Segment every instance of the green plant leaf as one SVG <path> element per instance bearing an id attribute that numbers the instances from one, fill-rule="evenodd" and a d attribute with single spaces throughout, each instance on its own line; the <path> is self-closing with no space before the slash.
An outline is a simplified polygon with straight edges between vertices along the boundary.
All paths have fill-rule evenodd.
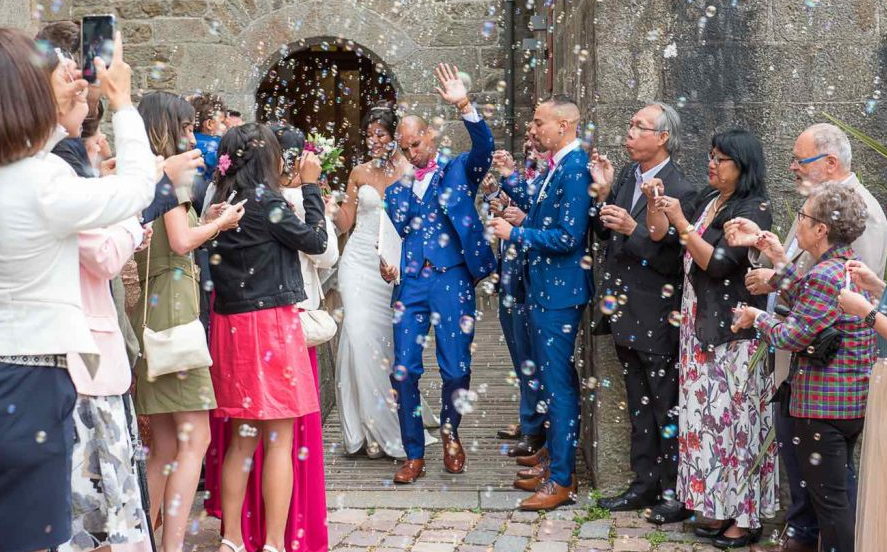
<path id="1" fill-rule="evenodd" d="M 887 147 L 874 138 L 869 136 L 857 128 L 846 123 L 825 112 L 820 113 L 834 124 L 858 140 L 862 142 L 870 148 L 886 158 L 887 158 Z"/>

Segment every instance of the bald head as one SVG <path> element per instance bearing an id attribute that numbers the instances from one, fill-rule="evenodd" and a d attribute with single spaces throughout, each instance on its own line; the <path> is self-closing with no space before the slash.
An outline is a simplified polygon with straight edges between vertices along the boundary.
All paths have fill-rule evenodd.
<path id="1" fill-rule="evenodd" d="M 417 115 L 408 115 L 403 118 L 398 126 L 398 143 L 403 153 L 414 167 L 421 168 L 426 167 L 436 153 L 435 134 L 425 119 Z"/>
<path id="2" fill-rule="evenodd" d="M 417 115 L 406 115 L 401 121 L 399 126 L 401 130 L 408 128 L 413 129 L 419 131 L 426 131 L 428 128 L 428 124 L 426 120 L 422 117 Z"/>

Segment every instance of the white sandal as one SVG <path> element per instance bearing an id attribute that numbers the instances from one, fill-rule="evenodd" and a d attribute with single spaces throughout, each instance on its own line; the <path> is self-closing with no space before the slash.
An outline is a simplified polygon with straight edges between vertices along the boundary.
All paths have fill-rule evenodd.
<path id="1" fill-rule="evenodd" d="M 263 546 L 263 552 L 279 552 L 279 550 L 278 550 L 274 547 L 266 544 L 266 545 Z"/>
<path id="2" fill-rule="evenodd" d="M 225 538 L 221 538 L 221 545 L 226 546 L 232 550 L 232 552 L 245 552 L 245 544 L 242 544 L 238 547 L 231 541 Z"/>

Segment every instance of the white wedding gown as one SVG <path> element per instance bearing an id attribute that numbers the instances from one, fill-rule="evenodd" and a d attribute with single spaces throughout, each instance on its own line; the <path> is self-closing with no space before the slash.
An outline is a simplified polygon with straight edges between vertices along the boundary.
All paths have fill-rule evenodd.
<path id="1" fill-rule="evenodd" d="M 376 247 L 383 201 L 378 192 L 368 184 L 359 187 L 355 229 L 348 240 L 339 263 L 338 288 L 342 301 L 344 314 L 338 348 L 336 371 L 337 404 L 342 426 L 345 450 L 349 454 L 354 454 L 364 447 L 370 456 L 380 456 L 384 453 L 395 458 L 405 458 L 397 415 L 396 400 L 392 390 L 389 377 L 394 363 L 393 344 L 393 310 L 391 306 L 393 284 L 387 284 L 380 275 L 379 258 Z M 423 398 L 423 420 L 425 427 L 438 427 L 439 423 Z M 438 440 L 425 431 L 425 445 L 435 444 Z"/>

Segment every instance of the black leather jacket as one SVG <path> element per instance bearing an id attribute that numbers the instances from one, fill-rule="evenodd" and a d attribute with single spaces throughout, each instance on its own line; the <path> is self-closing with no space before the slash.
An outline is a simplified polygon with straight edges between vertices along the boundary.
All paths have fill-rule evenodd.
<path id="1" fill-rule="evenodd" d="M 762 309 L 766 307 L 767 295 L 752 296 L 746 288 L 744 278 L 750 266 L 747 247 L 732 247 L 727 244 L 723 227 L 724 223 L 736 217 L 744 217 L 757 223 L 762 230 L 769 230 L 773 222 L 770 209 L 761 210 L 761 204 L 769 199 L 765 197 L 755 197 L 739 198 L 734 196 L 729 199 L 703 234 L 703 239 L 714 247 L 714 253 L 705 271 L 693 261 L 689 275 L 689 279 L 697 295 L 696 335 L 703 347 L 716 346 L 736 340 L 756 339 L 757 331 L 753 328 L 742 330 L 736 334 L 731 331 L 732 309 L 740 302 Z M 693 204 L 685 206 L 684 211 L 691 223 L 695 224 L 702 215 L 707 205 L 717 196 L 717 192 L 709 187 L 700 192 Z"/>
<path id="2" fill-rule="evenodd" d="M 306 298 L 298 253 L 319 254 L 325 250 L 328 238 L 324 218 L 324 206 L 319 187 L 314 184 L 304 184 L 302 188 L 305 211 L 305 222 L 301 221 L 293 212 L 291 207 L 279 192 L 267 189 L 258 194 L 256 189 L 237 189 L 238 201 L 246 198 L 245 213 L 237 229 L 226 231 L 209 243 L 210 269 L 216 295 L 213 308 L 218 314 L 233 314 L 297 304 Z"/>

